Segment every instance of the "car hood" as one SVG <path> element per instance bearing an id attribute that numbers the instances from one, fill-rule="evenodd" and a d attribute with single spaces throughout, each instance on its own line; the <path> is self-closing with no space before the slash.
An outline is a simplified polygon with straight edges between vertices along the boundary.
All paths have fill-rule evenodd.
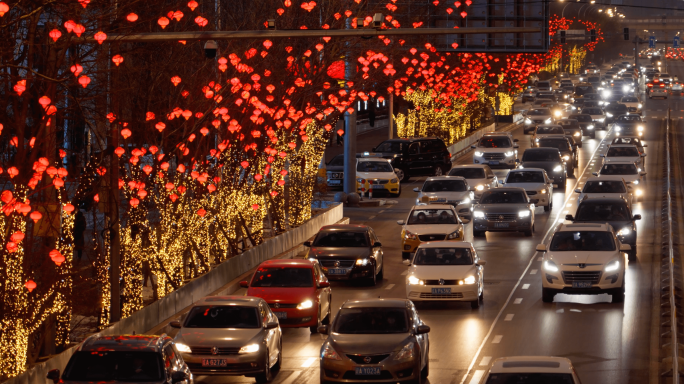
<path id="1" fill-rule="evenodd" d="M 503 153 L 511 151 L 515 151 L 513 147 L 503 148 L 491 148 L 481 147 L 477 146 L 476 151 L 490 153 Z"/>
<path id="2" fill-rule="evenodd" d="M 592 118 L 593 119 L 605 118 L 605 115 L 590 115 Z"/>
<path id="3" fill-rule="evenodd" d="M 546 188 L 546 184 L 542 183 L 506 183 L 505 186 L 508 187 L 519 187 L 524 189 L 527 191 L 538 191 L 543 189 Z"/>
<path id="4" fill-rule="evenodd" d="M 521 210 L 525 210 L 529 208 L 527 204 L 477 204 L 473 209 L 480 210 L 485 212 L 502 213 L 516 213 Z"/>
<path id="5" fill-rule="evenodd" d="M 253 339 L 258 337 L 264 330 L 261 326 L 258 328 L 250 328 L 240 329 L 232 328 L 228 329 L 222 328 L 218 329 L 208 328 L 195 329 L 191 328 L 181 328 L 175 339 L 176 342 L 180 342 L 192 347 L 221 347 L 232 348 L 241 347 L 250 343 Z"/>
<path id="6" fill-rule="evenodd" d="M 328 340 L 338 354 L 385 354 L 400 350 L 405 345 L 413 339 L 408 333 L 388 334 L 374 334 L 370 335 L 364 334 L 347 334 L 331 333 Z"/>
<path id="7" fill-rule="evenodd" d="M 391 179 L 396 178 L 396 174 L 389 172 L 358 172 L 357 170 L 357 178 L 372 179 Z"/>
<path id="8" fill-rule="evenodd" d="M 260 287 L 248 287 L 247 296 L 253 296 L 262 298 L 269 303 L 289 303 L 291 304 L 300 303 L 306 300 L 310 300 L 314 295 L 314 287 L 268 287 L 264 288 Z"/>
<path id="9" fill-rule="evenodd" d="M 632 224 L 633 224 L 631 220 L 615 221 L 611 221 L 607 220 L 605 221 L 593 220 L 589 221 L 579 220 L 574 220 L 575 225 L 576 224 L 587 223 L 598 223 L 602 224 L 607 223 L 611 225 L 614 229 L 616 232 L 626 227 L 632 228 Z"/>
<path id="10" fill-rule="evenodd" d="M 436 202 L 443 201 L 447 202 L 456 201 L 460 201 L 466 198 L 470 198 L 470 191 L 464 191 L 462 192 L 423 192 L 419 193 L 418 198 L 422 203 L 422 197 L 426 196 L 429 197 L 432 202 Z"/>
<path id="11" fill-rule="evenodd" d="M 554 178 L 555 172 L 552 170 L 557 166 L 562 164 L 558 162 L 541 162 L 531 161 L 527 161 L 520 164 L 525 168 L 540 168 L 545 170 L 550 178 Z"/>
<path id="12" fill-rule="evenodd" d="M 326 172 L 343 172 L 344 170 L 344 166 L 326 166 Z"/>
<path id="13" fill-rule="evenodd" d="M 629 193 L 584 193 L 584 192 L 580 194 L 579 199 L 580 200 L 584 199 L 586 195 L 587 200 L 588 199 L 603 198 L 626 198 L 628 194 Z"/>
<path id="14" fill-rule="evenodd" d="M 449 234 L 455 232 L 461 228 L 461 224 L 413 224 L 411 225 L 406 225 L 405 229 L 416 235 L 429 234 Z"/>
<path id="15" fill-rule="evenodd" d="M 604 157 L 604 161 L 605 163 L 609 163 L 615 161 L 621 161 L 640 162 L 641 160 L 641 156 L 627 157 L 623 156 L 621 157 Z"/>
<path id="16" fill-rule="evenodd" d="M 322 247 L 312 246 L 309 255 L 312 255 L 319 259 L 331 258 L 340 259 L 351 259 L 355 260 L 361 258 L 366 258 L 370 256 L 371 252 L 370 247 Z"/>
<path id="17" fill-rule="evenodd" d="M 583 251 L 572 251 L 568 252 L 558 251 L 549 251 L 545 257 L 546 258 L 555 262 L 558 266 L 572 264 L 599 264 L 603 265 L 608 263 L 618 255 L 618 251 L 589 251 L 591 252 Z"/>
<path id="18" fill-rule="evenodd" d="M 411 276 L 412 275 L 421 280 L 448 279 L 464 279 L 469 276 L 477 274 L 477 267 L 474 265 L 439 265 L 435 266 L 421 265 L 418 266 L 414 265 L 409 268 L 407 276 Z"/>

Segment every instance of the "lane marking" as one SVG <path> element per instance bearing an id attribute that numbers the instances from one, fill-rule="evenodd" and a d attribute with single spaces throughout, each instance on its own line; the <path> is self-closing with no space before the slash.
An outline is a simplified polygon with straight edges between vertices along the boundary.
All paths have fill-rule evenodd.
<path id="1" fill-rule="evenodd" d="M 307 368 L 311 366 L 317 359 L 316 357 L 311 357 L 306 360 L 305 361 L 301 366 L 303 368 Z"/>
<path id="2" fill-rule="evenodd" d="M 375 215 L 371 216 L 367 219 L 370 220 L 371 220 L 375 218 L 377 216 Z"/>
<path id="3" fill-rule="evenodd" d="M 530 271 L 530 275 L 534 275 L 536 274 L 538 270 L 537 269 L 533 269 Z"/>
<path id="4" fill-rule="evenodd" d="M 538 256 L 537 261 L 540 261 L 540 263 L 543 259 L 543 257 L 539 257 Z"/>
<path id="5" fill-rule="evenodd" d="M 531 284 L 524 284 L 522 287 L 523 290 L 525 290 L 529 289 L 530 285 Z"/>
<path id="6" fill-rule="evenodd" d="M 485 372 L 484 370 L 476 370 L 474 373 L 472 378 L 469 384 L 479 384 L 480 380 L 483 376 Z"/>
<path id="7" fill-rule="evenodd" d="M 293 383 L 296 379 L 298 379 L 302 372 L 301 370 L 294 370 L 293 373 L 280 383 L 283 384 L 289 384 Z"/>
<path id="8" fill-rule="evenodd" d="M 488 366 L 490 362 L 492 357 L 490 356 L 484 356 L 481 361 L 479 365 L 482 366 Z"/>
<path id="9" fill-rule="evenodd" d="M 392 289 L 395 285 L 396 284 L 390 284 L 384 289 L 388 290 Z"/>
<path id="10" fill-rule="evenodd" d="M 381 213 L 380 214 L 386 211 L 384 210 L 382 210 L 377 213 Z"/>
<path id="11" fill-rule="evenodd" d="M 407 275 L 408 271 L 409 270 L 406 270 L 402 272 L 401 275 Z"/>
<path id="12" fill-rule="evenodd" d="M 514 304 L 521 304 L 521 303 L 523 299 L 521 298 L 517 298 L 514 300 Z"/>
<path id="13" fill-rule="evenodd" d="M 513 317 L 514 319 L 514 314 L 507 314 L 504 320 L 505 321 L 512 321 Z"/>
<path id="14" fill-rule="evenodd" d="M 503 335 L 497 335 L 493 338 L 492 342 L 493 344 L 497 344 L 500 343 L 503 337 Z"/>

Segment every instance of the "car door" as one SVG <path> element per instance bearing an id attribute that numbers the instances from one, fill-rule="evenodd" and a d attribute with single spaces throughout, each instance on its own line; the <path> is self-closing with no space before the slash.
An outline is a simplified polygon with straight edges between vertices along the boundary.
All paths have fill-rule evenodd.
<path id="1" fill-rule="evenodd" d="M 317 285 L 316 289 L 321 309 L 321 313 L 318 315 L 327 314 L 331 308 L 331 304 L 330 300 L 331 296 L 331 291 L 330 287 L 323 288 L 319 287 L 319 283 L 324 282 L 329 282 L 321 269 L 320 265 L 317 262 L 314 266 L 314 274 Z M 325 316 L 320 319 L 323 320 Z"/>
<path id="2" fill-rule="evenodd" d="M 431 174 L 435 164 L 433 157 L 435 154 L 431 140 L 421 140 L 419 143 L 419 158 L 418 156 L 419 164 L 419 169 L 420 174 Z"/>
<path id="3" fill-rule="evenodd" d="M 382 247 L 373 247 L 373 252 L 375 256 L 376 262 L 376 273 L 380 271 L 383 267 L 384 261 L 384 257 Z M 371 240 L 371 246 L 380 242 L 373 230 L 369 228 L 369 232 L 368 234 Z"/>
<path id="4" fill-rule="evenodd" d="M 422 159 L 420 155 L 420 146 L 419 142 L 414 142 L 409 145 L 407 152 L 407 156 L 408 160 L 406 164 L 407 172 L 410 174 L 420 174 L 422 167 Z"/>
<path id="5" fill-rule="evenodd" d="M 485 171 L 486 182 L 487 184 L 490 188 L 494 188 L 498 187 L 498 179 L 490 167 L 485 165 L 484 169 Z"/>
<path id="6" fill-rule="evenodd" d="M 427 333 L 421 334 L 416 334 L 417 327 L 423 324 L 416 310 L 415 306 L 412 302 L 410 305 L 410 310 L 412 317 L 412 328 L 413 328 L 417 343 L 419 344 L 421 353 L 421 366 L 421 370 L 427 362 L 429 358 L 429 337 Z"/>
<path id="7" fill-rule="evenodd" d="M 277 328 L 266 331 L 267 333 L 265 341 L 268 348 L 270 362 L 271 364 L 277 359 L 280 347 L 279 342 L 279 338 L 277 334 Z M 260 316 L 262 320 L 262 326 L 264 326 L 270 322 L 273 321 L 272 317 L 275 317 L 271 312 L 266 302 L 262 300 L 259 304 L 258 308 Z"/>

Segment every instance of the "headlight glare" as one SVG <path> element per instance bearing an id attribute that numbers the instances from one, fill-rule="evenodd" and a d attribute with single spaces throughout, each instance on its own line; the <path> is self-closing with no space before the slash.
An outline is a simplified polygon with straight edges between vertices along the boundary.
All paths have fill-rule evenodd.
<path id="1" fill-rule="evenodd" d="M 579 137 L 580 136 L 580 132 L 575 132 L 574 135 L 575 137 Z"/>
<path id="2" fill-rule="evenodd" d="M 505 155 L 506 157 L 510 157 L 514 155 L 516 153 L 513 151 L 509 151 L 505 153 Z"/>
<path id="3" fill-rule="evenodd" d="M 643 131 L 644 129 L 644 127 L 642 126 L 638 126 L 638 131 Z"/>
<path id="4" fill-rule="evenodd" d="M 483 191 L 484 189 L 484 185 L 478 185 L 477 187 L 476 185 L 476 190 L 479 191 Z"/>
<path id="5" fill-rule="evenodd" d="M 606 113 L 606 116 L 609 117 L 613 117 L 613 114 L 610 113 Z"/>
<path id="6" fill-rule="evenodd" d="M 549 260 L 548 260 L 544 262 L 544 268 L 546 271 L 553 272 L 558 272 L 558 270 L 559 270 L 557 266 L 553 261 Z"/>
<path id="7" fill-rule="evenodd" d="M 624 228 L 622 228 L 618 233 L 618 235 L 624 236 L 628 236 L 631 232 L 631 229 L 626 227 Z"/>
<path id="8" fill-rule="evenodd" d="M 530 124 L 533 122 L 528 118 L 526 118 L 524 122 L 526 123 L 524 124 Z"/>
<path id="9" fill-rule="evenodd" d="M 447 240 L 449 240 L 456 239 L 460 237 L 460 232 L 458 231 L 454 231 L 456 232 L 453 232 L 447 236 Z"/>
<path id="10" fill-rule="evenodd" d="M 610 272 L 618 270 L 620 264 L 619 260 L 614 260 L 614 261 L 607 264 L 604 270 L 606 271 L 604 272 Z"/>
<path id="11" fill-rule="evenodd" d="M 567 161 L 568 160 L 570 159 L 570 156 L 566 155 L 565 156 L 564 154 L 563 159 Z"/>
<path id="12" fill-rule="evenodd" d="M 313 306 L 313 301 L 311 300 L 305 300 L 297 306 L 297 309 L 305 309 L 312 308 Z"/>
<path id="13" fill-rule="evenodd" d="M 525 211 L 520 211 L 518 212 L 518 216 L 521 218 L 525 218 L 530 216 L 530 214 L 531 214 L 529 210 L 523 210 Z"/>
<path id="14" fill-rule="evenodd" d="M 355 264 L 358 266 L 364 266 L 368 265 L 369 261 L 369 259 L 365 258 L 363 259 L 357 259 Z"/>
<path id="15" fill-rule="evenodd" d="M 475 276 L 469 276 L 464 279 L 464 283 L 470 285 L 475 284 L 476 281 Z"/>
<path id="16" fill-rule="evenodd" d="M 409 360 L 414 358 L 415 351 L 414 350 L 414 342 L 411 342 L 407 344 L 395 355 L 394 360 Z"/>
<path id="17" fill-rule="evenodd" d="M 556 165 L 558 166 L 554 167 L 553 171 L 556 172 L 561 172 L 563 168 L 562 167 L 561 165 Z"/>
<path id="18" fill-rule="evenodd" d="M 413 240 L 417 239 L 417 236 L 409 231 L 405 231 L 405 235 L 404 237 L 405 239 L 409 239 Z"/>
<path id="19" fill-rule="evenodd" d="M 189 346 L 183 343 L 176 343 L 175 345 L 179 352 L 186 353 L 191 353 L 191 350 Z"/>
<path id="20" fill-rule="evenodd" d="M 474 211 L 473 214 L 475 218 L 484 218 L 485 216 L 484 212 L 482 211 Z"/>
<path id="21" fill-rule="evenodd" d="M 481 157 L 483 156 L 483 152 L 476 151 L 475 154 L 476 157 Z"/>
<path id="22" fill-rule="evenodd" d="M 408 281 L 410 285 L 424 285 L 424 281 L 421 280 L 412 275 L 408 277 Z"/>
<path id="23" fill-rule="evenodd" d="M 546 124 L 550 124 L 552 121 L 552 119 L 550 118 L 546 119 L 545 122 Z"/>
<path id="24" fill-rule="evenodd" d="M 258 352 L 260 348 L 259 344 L 253 343 L 255 344 L 250 344 L 243 347 L 239 350 L 239 353 L 242 354 Z"/>

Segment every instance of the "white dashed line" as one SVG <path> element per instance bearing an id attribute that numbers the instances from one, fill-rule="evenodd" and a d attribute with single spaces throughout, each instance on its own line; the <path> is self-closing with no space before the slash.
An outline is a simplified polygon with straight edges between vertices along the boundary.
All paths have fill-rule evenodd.
<path id="1" fill-rule="evenodd" d="M 485 372 L 485 370 L 476 370 L 473 374 L 473 375 L 469 383 L 470 384 L 478 384 L 480 381 Z"/>
<path id="2" fill-rule="evenodd" d="M 578 309 L 570 309 L 570 312 L 576 312 L 581 313 L 582 311 Z"/>
<path id="3" fill-rule="evenodd" d="M 382 210 L 378 212 L 380 214 L 386 211 L 384 210 Z"/>
<path id="4" fill-rule="evenodd" d="M 481 361 L 479 365 L 482 366 L 488 366 L 490 362 L 492 357 L 490 356 L 484 356 Z"/>
<path id="5" fill-rule="evenodd" d="M 504 317 L 504 321 L 512 321 L 512 320 L 514 316 L 514 314 L 507 314 L 505 318 Z"/>
<path id="6" fill-rule="evenodd" d="M 530 274 L 533 275 L 535 275 L 536 274 L 538 270 L 536 269 L 532 269 L 531 271 L 530 269 Z"/>
<path id="7" fill-rule="evenodd" d="M 519 304 L 521 303 L 523 299 L 521 298 L 517 298 L 514 300 L 514 304 Z"/>
<path id="8" fill-rule="evenodd" d="M 396 285 L 394 284 L 390 284 L 384 289 L 389 290 L 390 290 Z"/>
<path id="9" fill-rule="evenodd" d="M 367 219 L 370 220 L 371 220 L 375 218 L 377 216 L 374 215 L 372 216 L 371 216 Z"/>
<path id="10" fill-rule="evenodd" d="M 291 375 L 281 382 L 281 384 L 289 384 L 293 383 L 296 379 L 298 379 L 302 372 L 301 370 L 294 370 Z"/>
<path id="11" fill-rule="evenodd" d="M 493 338 L 492 342 L 493 344 L 497 344 L 500 343 L 503 337 L 503 335 L 497 335 Z"/>
<path id="12" fill-rule="evenodd" d="M 530 285 L 531 284 L 524 284 L 522 287 L 523 290 L 525 290 L 529 289 Z"/>
<path id="13" fill-rule="evenodd" d="M 311 366 L 317 359 L 316 357 L 310 357 L 303 363 L 302 363 L 301 367 L 306 368 Z"/>

